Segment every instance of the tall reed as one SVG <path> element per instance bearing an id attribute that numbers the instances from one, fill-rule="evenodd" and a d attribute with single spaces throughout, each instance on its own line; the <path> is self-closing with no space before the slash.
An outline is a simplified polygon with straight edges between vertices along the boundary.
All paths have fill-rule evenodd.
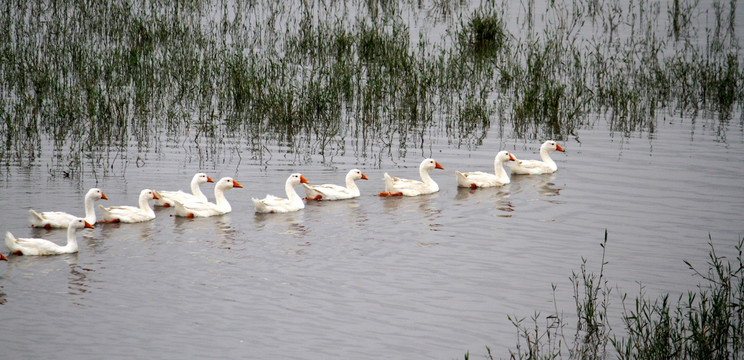
<path id="1" fill-rule="evenodd" d="M 739 111 L 744 94 L 739 44 L 734 28 L 736 2 L 716 0 L 710 5 L 693 0 L 676 0 L 670 3 L 648 0 L 624 4 L 599 0 L 563 0 L 546 2 L 542 12 L 532 0 L 524 2 L 522 11 L 490 3 L 469 7 L 437 0 L 427 21 L 447 27 L 442 33 L 429 33 L 413 20 L 428 8 L 399 3 L 352 0 L 340 2 L 304 1 L 294 6 L 271 0 L 249 2 L 194 0 L 176 4 L 163 0 L 140 4 L 128 2 L 78 3 L 9 0 L 0 8 L 0 162 L 26 165 L 39 159 L 41 144 L 50 141 L 57 157 L 72 170 L 89 165 L 107 171 L 111 164 L 81 162 L 80 154 L 146 152 L 154 138 L 188 136 L 193 142 L 212 142 L 218 150 L 221 137 L 244 138 L 252 151 L 259 152 L 272 144 L 294 144 L 316 154 L 347 137 L 365 137 L 365 141 L 355 142 L 358 154 L 405 152 L 406 147 L 421 146 L 426 129 L 439 129 L 455 143 L 476 146 L 493 125 L 512 130 L 517 138 L 563 138 L 579 130 L 589 113 L 607 116 L 613 129 L 629 135 L 633 131 L 654 131 L 658 110 L 694 115 L 703 110 L 726 121 Z M 87 156 L 108 160 L 117 156 Z"/>

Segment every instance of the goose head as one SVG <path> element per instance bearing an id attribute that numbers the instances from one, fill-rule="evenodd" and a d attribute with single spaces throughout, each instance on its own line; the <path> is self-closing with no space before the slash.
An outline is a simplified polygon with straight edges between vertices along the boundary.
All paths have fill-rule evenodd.
<path id="1" fill-rule="evenodd" d="M 309 184 L 309 182 L 304 176 L 299 173 L 294 173 L 289 176 L 287 183 L 293 185 L 291 186 L 296 186 L 302 183 Z"/>
<path id="2" fill-rule="evenodd" d="M 85 228 L 89 228 L 93 229 L 95 227 L 89 223 L 85 220 L 81 218 L 77 218 L 72 221 L 69 226 L 70 228 L 79 229 Z"/>
<path id="3" fill-rule="evenodd" d="M 541 150 L 544 149 L 549 152 L 558 151 L 565 152 L 565 150 L 556 142 L 551 140 L 547 140 L 549 141 L 544 142 L 541 147 Z"/>
<path id="4" fill-rule="evenodd" d="M 197 173 L 195 176 L 196 182 L 201 185 L 201 184 L 208 183 L 206 182 L 212 183 L 214 182 L 213 179 L 212 179 L 204 173 Z"/>
<path id="5" fill-rule="evenodd" d="M 444 169 L 438 162 L 433 159 L 429 158 L 424 160 L 423 160 L 421 164 L 420 165 L 420 170 L 431 171 L 429 170 L 436 169 Z"/>
<path id="6" fill-rule="evenodd" d="M 505 163 L 508 161 L 516 161 L 516 158 L 510 153 L 506 151 L 501 151 L 497 154 L 496 158 L 498 162 Z"/>
<path id="7" fill-rule="evenodd" d="M 140 199 L 150 200 L 153 199 L 159 199 L 159 197 L 155 191 L 148 189 L 143 189 L 140 194 Z"/>
<path id="8" fill-rule="evenodd" d="M 235 180 L 229 177 L 224 177 L 218 181 L 215 186 L 216 190 L 218 188 L 224 190 L 230 189 L 233 188 L 243 188 L 243 186 Z"/>
<path id="9" fill-rule="evenodd" d="M 103 199 L 104 200 L 108 200 L 108 199 L 104 193 L 98 188 L 92 188 L 86 193 L 86 198 L 89 198 L 95 200 L 99 200 Z"/>
<path id="10" fill-rule="evenodd" d="M 368 177 L 364 174 L 358 169 L 351 169 L 347 175 L 347 177 L 351 178 L 353 180 L 368 180 Z"/>

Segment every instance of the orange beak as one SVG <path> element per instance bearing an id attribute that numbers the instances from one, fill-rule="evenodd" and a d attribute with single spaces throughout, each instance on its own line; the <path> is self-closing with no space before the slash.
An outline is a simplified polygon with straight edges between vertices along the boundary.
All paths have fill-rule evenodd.
<path id="1" fill-rule="evenodd" d="M 153 191 L 153 199 L 159 199 L 159 198 L 156 192 Z"/>
<path id="2" fill-rule="evenodd" d="M 1 253 L 0 254 L 0 260 L 4 261 L 8 261 L 7 257 Z"/>
<path id="3" fill-rule="evenodd" d="M 89 228 L 94 229 L 94 226 L 89 223 L 86 220 L 85 223 L 84 227 L 86 228 Z"/>
<path id="4" fill-rule="evenodd" d="M 516 159 L 510 152 L 509 156 L 509 160 L 512 161 L 516 161 Z"/>
<path id="5" fill-rule="evenodd" d="M 101 193 L 101 199 L 106 200 L 108 200 L 107 196 L 103 193 Z"/>
<path id="6" fill-rule="evenodd" d="M 437 162 L 435 162 L 435 168 L 438 169 L 443 169 L 441 170 L 445 169 Z"/>
<path id="7" fill-rule="evenodd" d="M 300 182 L 303 183 L 309 184 L 309 182 L 302 174 L 300 177 Z"/>
<path id="8" fill-rule="evenodd" d="M 560 145 L 556 144 L 556 150 L 558 151 L 565 152 L 565 151 Z"/>
<path id="9" fill-rule="evenodd" d="M 207 178 L 207 182 L 212 183 L 214 182 L 213 179 L 211 179 L 208 175 Z"/>
<path id="10" fill-rule="evenodd" d="M 243 188 L 243 186 L 239 183 L 237 181 L 233 180 L 233 187 L 236 188 Z"/>
<path id="11" fill-rule="evenodd" d="M 362 172 L 361 179 L 366 180 L 368 180 L 368 177 L 364 174 Z"/>

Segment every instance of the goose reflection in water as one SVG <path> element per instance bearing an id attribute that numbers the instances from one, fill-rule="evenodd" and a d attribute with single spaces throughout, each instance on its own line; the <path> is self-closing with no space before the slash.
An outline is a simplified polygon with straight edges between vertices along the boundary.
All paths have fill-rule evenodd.
<path id="1" fill-rule="evenodd" d="M 69 268 L 69 274 L 67 278 L 68 295 L 79 295 L 81 300 L 85 299 L 84 295 L 90 293 L 90 288 L 91 280 L 87 275 L 95 271 L 91 269 L 82 267 L 78 265 L 78 259 L 79 253 L 69 253 L 50 257 L 46 256 L 15 256 L 9 257 L 7 272 L 5 276 L 11 278 L 16 275 L 25 276 L 29 273 L 34 273 L 44 268 L 42 265 L 57 261 L 61 259 L 65 261 Z M 3 291 L 0 285 L 0 306 L 9 301 L 8 295 Z M 81 305 L 79 302 L 75 304 Z"/>
<path id="2" fill-rule="evenodd" d="M 441 227 L 440 221 L 442 210 L 434 205 L 434 201 L 441 193 L 434 193 L 432 194 L 422 195 L 414 197 L 382 197 L 383 209 L 385 214 L 390 216 L 390 220 L 397 224 L 424 222 L 433 231 L 438 231 Z"/>
<path id="3" fill-rule="evenodd" d="M 504 212 L 510 213 L 514 211 L 515 209 L 510 199 L 512 191 L 511 184 L 507 184 L 500 187 L 474 188 L 467 188 L 459 187 L 455 196 L 455 200 L 466 200 L 469 202 L 475 201 L 477 203 L 486 202 L 490 203 L 495 202 L 497 209 Z M 511 217 L 511 214 L 497 214 L 498 217 Z"/>
<path id="4" fill-rule="evenodd" d="M 305 215 L 303 211 L 298 212 L 280 213 L 255 213 L 255 231 L 271 231 L 278 234 L 289 234 L 298 237 L 302 237 L 311 231 L 304 223 L 304 217 Z"/>
<path id="5" fill-rule="evenodd" d="M 539 200 L 555 203 L 560 203 L 559 201 L 552 198 L 560 195 L 561 187 L 556 186 L 554 182 L 556 174 L 546 174 L 542 175 L 517 175 L 512 177 L 512 188 L 516 194 L 523 191 L 532 192 L 537 192 L 540 196 Z"/>
<path id="6" fill-rule="evenodd" d="M 305 212 L 306 220 L 310 223 L 322 223 L 330 219 L 334 219 L 334 226 L 338 226 L 351 229 L 357 228 L 361 228 L 370 220 L 365 211 L 363 206 L 360 206 L 359 199 L 352 199 L 341 201 L 308 201 Z"/>
<path id="7" fill-rule="evenodd" d="M 177 216 L 170 216 L 173 220 L 174 224 L 173 232 L 180 235 L 188 233 L 214 230 L 215 228 L 219 232 L 223 233 L 231 230 L 231 213 L 219 215 L 211 217 L 196 217 L 192 218 Z"/>
<path id="8" fill-rule="evenodd" d="M 84 296 L 90 292 L 90 283 L 92 282 L 88 275 L 96 270 L 82 267 L 78 265 L 78 259 L 77 254 L 72 254 L 65 259 L 68 263 L 70 271 L 68 278 L 68 295 L 79 295 L 81 302 L 87 298 Z M 78 303 L 76 304 L 80 305 L 82 304 Z"/>

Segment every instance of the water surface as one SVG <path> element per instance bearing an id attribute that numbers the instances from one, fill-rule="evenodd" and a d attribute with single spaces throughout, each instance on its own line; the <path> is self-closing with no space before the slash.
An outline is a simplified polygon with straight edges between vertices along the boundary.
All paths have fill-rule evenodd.
<path id="1" fill-rule="evenodd" d="M 0 231 L 64 241 L 65 230 L 30 229 L 28 208 L 82 213 L 82 198 L 90 187 L 100 187 L 110 199 L 102 205 L 134 205 L 141 189 L 186 190 L 194 173 L 233 177 L 246 187 L 227 192 L 234 212 L 209 219 L 181 219 L 158 207 L 156 220 L 140 224 L 103 224 L 79 232 L 78 254 L 48 257 L 13 257 L 0 264 L 0 347 L 7 358 L 194 358 L 391 359 L 481 357 L 487 345 L 501 358 L 516 344 L 516 331 L 507 318 L 562 312 L 570 328 L 575 317 L 570 276 L 587 259 L 589 271 L 599 271 L 605 229 L 609 234 L 605 272 L 612 290 L 610 314 L 620 333 L 621 293 L 675 296 L 699 284 L 682 260 L 704 270 L 710 235 L 718 253 L 731 259 L 744 225 L 744 127 L 741 115 L 740 17 L 725 3 L 675 2 L 697 14 L 674 35 L 667 3 L 528 2 L 501 7 L 445 1 L 387 4 L 363 1 L 283 3 L 268 0 L 249 5 L 229 1 L 188 3 L 179 9 L 155 0 L 148 9 L 115 2 L 84 8 L 78 4 L 12 3 L 0 17 L 4 49 L 0 63 Z M 341 202 L 310 202 L 303 212 L 255 215 L 251 198 L 283 194 L 285 178 L 297 171 L 314 183 L 341 183 L 349 168 L 361 168 L 371 180 L 359 182 L 362 198 Z M 557 139 L 567 152 L 554 154 L 560 170 L 552 175 L 514 177 L 507 187 L 474 190 L 457 188 L 453 171 L 491 171 L 495 153 L 507 149 L 520 158 L 536 158 L 541 141 Z M 421 159 L 435 157 L 446 169 L 432 172 L 442 191 L 417 198 L 380 198 L 384 173 L 415 178 Z M 510 41 L 491 53 L 466 40 L 480 31 L 470 21 L 479 11 L 502 23 Z"/>
<path id="2" fill-rule="evenodd" d="M 536 158 L 539 142 L 512 139 L 491 128 L 481 147 L 471 150 L 459 148 L 435 134 L 428 137 L 425 149 L 408 149 L 405 158 L 381 159 L 381 167 L 359 164 L 356 153 L 340 153 L 326 166 L 321 155 L 307 155 L 304 165 L 291 156 L 276 156 L 268 165 L 255 158 L 225 155 L 223 161 L 200 161 L 193 147 L 163 146 L 158 153 L 140 152 L 143 162 L 110 175 L 76 179 L 50 175 L 48 164 L 3 167 L 0 228 L 20 236 L 43 236 L 62 242 L 64 231 L 31 229 L 27 220 L 27 209 L 82 212 L 82 198 L 88 187 L 100 186 L 110 199 L 100 204 L 134 204 L 141 188 L 186 189 L 193 172 L 206 171 L 213 179 L 231 175 L 246 187 L 227 192 L 234 212 L 220 217 L 190 220 L 173 217 L 171 209 L 156 209 L 157 219 L 144 224 L 104 224 L 79 232 L 79 254 L 48 257 L 12 257 L 0 267 L 0 317 L 4 355 L 11 357 L 115 358 L 268 357 L 308 359 L 459 358 L 468 350 L 476 357 L 488 346 L 503 357 L 515 342 L 515 332 L 506 315 L 528 316 L 552 311 L 551 283 L 557 284 L 558 305 L 568 318 L 574 311 L 569 277 L 587 257 L 590 270 L 598 271 L 604 229 L 609 230 L 606 275 L 617 292 L 611 299 L 614 311 L 620 308 L 619 292 L 637 293 L 640 282 L 650 296 L 693 289 L 697 282 L 682 260 L 704 267 L 709 233 L 720 255 L 733 256 L 733 245 L 743 233 L 744 194 L 742 158 L 744 137 L 741 125 L 669 117 L 659 122 L 656 133 L 632 133 L 625 136 L 609 131 L 606 119 L 597 119 L 562 144 L 567 152 L 554 154 L 560 170 L 552 175 L 515 177 L 509 186 L 477 190 L 457 189 L 453 170 L 490 170 L 497 150 L 507 149 L 521 158 Z M 348 168 L 360 167 L 371 180 L 358 182 L 363 195 L 355 201 L 309 203 L 303 211 L 287 214 L 255 215 L 250 198 L 282 193 L 284 181 L 291 172 L 299 171 L 313 183 L 341 183 Z M 432 172 L 441 192 L 415 198 L 380 198 L 374 195 L 383 189 L 383 172 L 415 178 L 421 158 L 434 156 L 446 169 Z M 212 185 L 203 186 L 211 198 Z"/>

